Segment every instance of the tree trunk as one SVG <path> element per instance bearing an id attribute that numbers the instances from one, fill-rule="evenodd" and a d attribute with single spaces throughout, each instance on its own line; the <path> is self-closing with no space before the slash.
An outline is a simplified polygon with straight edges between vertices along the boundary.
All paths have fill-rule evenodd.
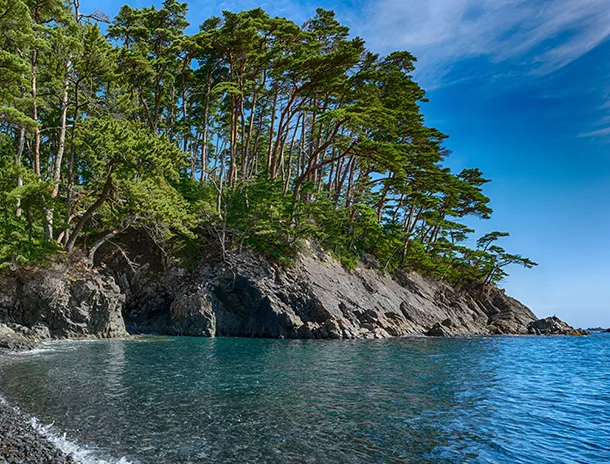
<path id="1" fill-rule="evenodd" d="M 18 142 L 17 157 L 16 161 L 17 163 L 17 167 L 19 171 L 17 181 L 17 185 L 20 189 L 23 185 L 23 179 L 20 171 L 22 164 L 22 158 L 24 150 L 25 142 L 25 127 L 21 127 L 19 130 L 19 137 Z M 22 217 L 21 199 L 19 196 L 16 201 L 16 213 L 17 217 Z"/>
<path id="2" fill-rule="evenodd" d="M 31 65 L 31 71 L 32 75 L 31 80 L 31 93 L 33 101 L 32 119 L 38 123 L 37 87 L 37 70 L 38 50 L 34 49 L 32 52 Z M 33 149 L 34 155 L 34 170 L 36 175 L 40 178 L 41 174 L 40 165 L 40 130 L 37 124 L 34 131 L 34 145 Z"/>
<path id="3" fill-rule="evenodd" d="M 82 231 L 87 222 L 93 215 L 105 202 L 109 198 L 112 187 L 112 174 L 115 166 L 110 166 L 107 178 L 101 193 L 97 200 L 87 209 L 81 218 L 77 223 L 65 247 L 67 252 L 71 253 L 78 237 Z"/>
<path id="4" fill-rule="evenodd" d="M 271 116 L 271 121 L 269 131 L 269 143 L 267 161 L 267 170 L 270 175 L 271 169 L 273 146 L 274 129 L 275 121 L 278 95 L 277 91 L 274 95 Z"/>
<path id="5" fill-rule="evenodd" d="M 61 177 L 61 166 L 65 150 L 66 130 L 66 126 L 68 106 L 69 70 L 71 64 L 71 60 L 68 60 L 66 64 L 65 75 L 62 85 L 63 90 L 60 111 L 60 123 L 58 143 L 57 152 L 54 160 L 53 171 L 53 189 L 51 195 L 52 198 L 56 198 L 58 194 Z"/>

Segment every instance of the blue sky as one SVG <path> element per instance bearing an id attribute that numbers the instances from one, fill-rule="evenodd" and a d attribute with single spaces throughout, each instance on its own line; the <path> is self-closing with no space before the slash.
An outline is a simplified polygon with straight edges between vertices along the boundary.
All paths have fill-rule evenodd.
<path id="1" fill-rule="evenodd" d="M 194 30 L 206 18 L 226 10 L 238 11 L 262 6 L 271 15 L 284 16 L 300 23 L 313 15 L 317 6 L 335 10 L 340 21 L 350 27 L 353 34 L 363 37 L 371 50 L 381 53 L 407 49 L 419 58 L 416 78 L 427 91 L 430 101 L 424 108 L 428 123 L 450 135 L 447 145 L 453 152 L 449 164 L 452 168 L 479 167 L 492 181 L 486 189 L 495 211 L 493 219 L 476 223 L 477 231 L 506 230 L 512 234 L 502 244 L 507 250 L 528 256 L 541 264 L 532 270 L 510 269 L 511 275 L 503 284 L 508 293 L 529 305 L 540 317 L 555 314 L 576 326 L 610 325 L 610 248 L 609 237 L 610 215 L 610 8 L 607 0 L 333 0 L 234 1 L 190 0 L 189 20 Z M 93 0 L 80 0 L 83 12 L 98 8 L 113 17 L 124 2 L 136 8 L 162 2 L 154 0 L 104 0 L 103 5 Z"/>

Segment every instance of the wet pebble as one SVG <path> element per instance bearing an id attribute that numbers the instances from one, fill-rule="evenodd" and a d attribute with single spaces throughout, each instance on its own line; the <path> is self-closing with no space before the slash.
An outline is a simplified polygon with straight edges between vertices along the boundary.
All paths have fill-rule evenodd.
<path id="1" fill-rule="evenodd" d="M 71 455 L 66 455 L 58 449 L 35 430 L 30 424 L 28 419 L 23 413 L 0 400 L 0 464 L 23 464 L 27 463 L 38 464 L 75 464 L 76 462 Z"/>

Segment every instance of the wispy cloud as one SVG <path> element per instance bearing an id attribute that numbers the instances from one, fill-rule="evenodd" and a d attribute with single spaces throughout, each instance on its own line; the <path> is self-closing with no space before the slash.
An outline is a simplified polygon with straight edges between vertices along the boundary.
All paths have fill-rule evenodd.
<path id="1" fill-rule="evenodd" d="M 602 137 L 607 138 L 605 137 L 610 137 L 610 126 L 592 131 L 581 133 L 577 137 L 583 138 Z"/>
<path id="2" fill-rule="evenodd" d="M 444 84 L 454 65 L 466 59 L 481 58 L 491 62 L 508 62 L 522 74 L 533 74 L 546 75 L 561 68 L 584 55 L 610 36 L 610 6 L 607 0 L 379 0 L 371 3 L 367 24 L 356 28 L 366 31 L 365 36 L 374 49 L 385 51 L 400 48 L 411 50 L 420 57 L 419 77 L 427 86 Z"/>

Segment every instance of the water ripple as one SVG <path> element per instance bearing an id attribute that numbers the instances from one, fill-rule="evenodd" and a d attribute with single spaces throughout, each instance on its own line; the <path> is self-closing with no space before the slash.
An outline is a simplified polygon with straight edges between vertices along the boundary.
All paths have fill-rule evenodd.
<path id="1" fill-rule="evenodd" d="M 4 366 L 0 389 L 10 401 L 81 443 L 94 445 L 104 453 L 142 463 L 405 463 L 610 463 L 610 336 L 601 334 L 586 338 L 502 337 L 447 340 L 418 338 L 381 341 L 299 341 L 239 339 L 160 339 L 155 343 L 112 341 L 57 344 L 30 357 L 15 357 Z"/>

